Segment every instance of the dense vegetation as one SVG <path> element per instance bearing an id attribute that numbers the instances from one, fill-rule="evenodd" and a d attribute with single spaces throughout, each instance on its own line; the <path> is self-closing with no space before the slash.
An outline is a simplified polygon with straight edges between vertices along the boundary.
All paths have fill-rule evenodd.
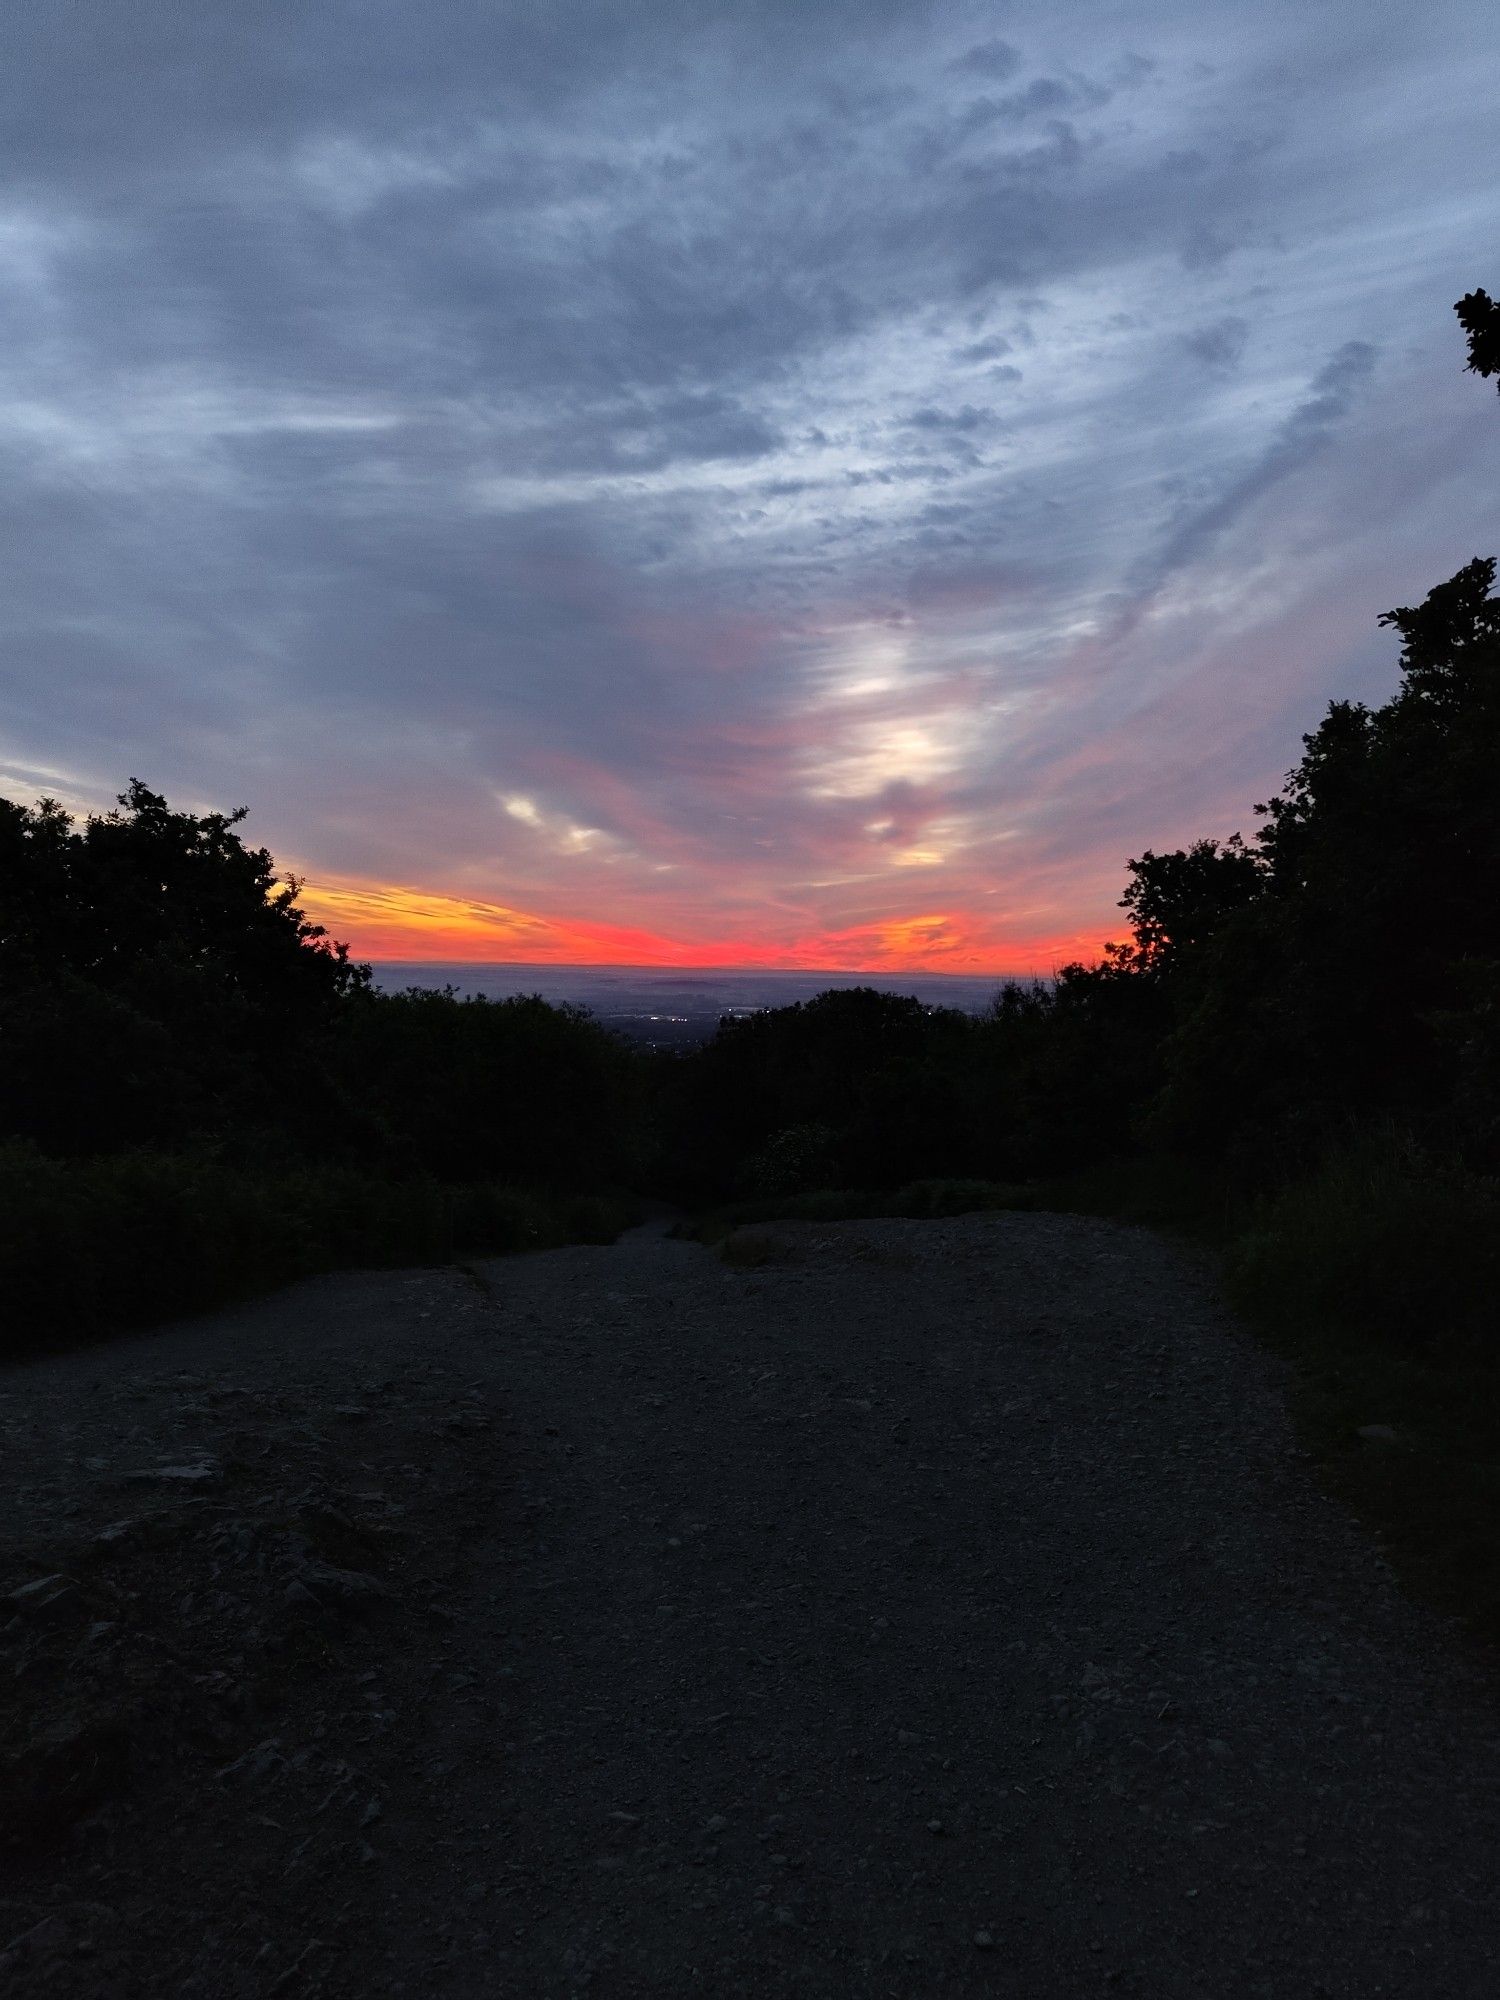
<path id="1" fill-rule="evenodd" d="M 643 1174 L 641 1074 L 631 1055 L 578 1011 L 524 999 L 492 1004 L 425 992 L 386 996 L 298 910 L 296 882 L 279 882 L 269 853 L 247 847 L 236 830 L 240 815 L 182 813 L 136 782 L 113 810 L 78 827 L 50 800 L 29 808 L 0 799 L 0 1289 L 6 1301 L 7 1346 L 46 1344 L 184 1309 L 333 1263 L 443 1259 L 465 1249 L 502 1249 L 614 1230 L 620 1203 L 609 1195 Z"/>
<path id="2" fill-rule="evenodd" d="M 728 1024 L 677 1081 L 676 1142 L 693 1183 L 728 1197 L 781 1196 L 944 1174 L 1028 1181 L 1130 1162 L 1137 1175 L 1193 1187 L 1246 1221 L 1245 1268 L 1261 1284 L 1278 1256 L 1300 1264 L 1303 1294 L 1351 1323 L 1383 1322 L 1414 1338 L 1483 1338 L 1493 1310 L 1500 1131 L 1500 622 L 1493 560 L 1475 560 L 1418 605 L 1386 614 L 1401 640 L 1399 691 L 1381 708 L 1334 702 L 1252 839 L 1211 840 L 1130 861 L 1124 898 L 1131 934 L 1093 966 L 1069 965 L 1051 986 L 1007 987 L 979 1020 L 862 990 Z"/>
<path id="3" fill-rule="evenodd" d="M 691 1118 L 718 1175 L 750 1181 L 871 1164 L 879 1176 L 940 1171 L 1036 1174 L 1147 1146 L 1211 1162 L 1245 1189 L 1276 1185 L 1371 1123 L 1399 1126 L 1408 1144 L 1478 1173 L 1500 1167 L 1500 944 L 1495 927 L 1500 860 L 1500 618 L 1492 560 L 1475 560 L 1417 606 L 1385 615 L 1402 637 L 1400 691 L 1380 709 L 1333 703 L 1256 834 L 1131 860 L 1124 898 L 1132 935 L 1094 966 L 1067 966 L 1052 987 L 1005 988 L 988 1017 L 974 1022 L 868 992 L 828 994 L 806 1006 L 727 1025 L 698 1064 Z"/>
<path id="4" fill-rule="evenodd" d="M 1130 860 L 1123 900 L 1129 937 L 1045 984 L 1007 986 L 979 1019 L 864 988 L 727 1023 L 688 1057 L 650 1057 L 614 1039 L 579 1010 L 417 991 L 387 996 L 297 909 L 297 887 L 239 835 L 240 814 L 183 814 L 137 782 L 110 812 L 77 826 L 55 803 L 0 804 L 0 1271 L 14 1340 L 62 1338 L 160 1315 L 334 1262 L 433 1258 L 610 1231 L 623 1189 L 666 1194 L 688 1205 L 945 1207 L 1038 1193 L 1210 1223 L 1228 1242 L 1242 1293 L 1282 1323 L 1294 1317 L 1433 1357 L 1461 1353 L 1472 1385 L 1488 1367 L 1500 1237 L 1500 611 L 1493 560 L 1475 559 L 1417 604 L 1386 613 L 1400 646 L 1400 686 L 1382 707 L 1334 702 L 1252 834 Z M 1477 373 L 1500 370 L 1494 307 L 1478 292 L 1459 305 Z"/>
<path id="5" fill-rule="evenodd" d="M 818 1190 L 954 1175 L 1052 1186 L 1051 1195 L 1205 1224 L 1227 1239 L 1242 1294 L 1282 1322 L 1297 1316 L 1352 1339 L 1395 1341 L 1437 1367 L 1456 1354 L 1472 1388 L 1489 1375 L 1500 1250 L 1500 614 L 1493 559 L 1474 559 L 1417 604 L 1384 614 L 1400 643 L 1398 691 L 1381 707 L 1334 701 L 1254 833 L 1130 860 L 1122 903 L 1131 933 L 1093 965 L 1069 965 L 1050 986 L 1006 987 L 983 1020 L 935 1012 L 870 992 L 830 993 L 806 1006 L 731 1024 L 676 1080 L 670 1129 L 688 1183 L 735 1201 L 805 1201 Z M 1476 374 L 1500 374 L 1500 309 L 1478 291 L 1457 306 Z"/>
<path id="6" fill-rule="evenodd" d="M 775 1200 L 939 1178 L 1026 1184 L 1107 1166 L 1160 1183 L 1165 1162 L 1243 1219 L 1245 1282 L 1264 1288 L 1285 1267 L 1324 1316 L 1384 1324 L 1413 1339 L 1483 1337 L 1494 1293 L 1500 1132 L 1500 611 L 1493 560 L 1474 560 L 1418 605 L 1386 614 L 1401 639 L 1401 686 L 1383 707 L 1333 703 L 1253 836 L 1144 855 L 1128 864 L 1129 939 L 1044 985 L 1006 986 L 981 1018 L 862 988 L 732 1021 L 691 1057 L 650 1060 L 572 1008 L 372 991 L 368 973 L 305 920 L 268 854 L 241 841 L 235 815 L 178 813 L 140 783 L 80 829 L 54 803 L 0 804 L 0 1267 L 16 1323 L 58 1332 L 146 1316 L 324 1263 L 538 1241 L 578 1225 L 567 1203 L 608 1189 L 656 1187 L 687 1201 Z"/>
<path id="7" fill-rule="evenodd" d="M 868 991 L 826 995 L 806 1006 L 727 1025 L 683 1078 L 679 1119 L 694 1180 L 729 1197 L 802 1196 L 817 1188 L 945 1174 L 1032 1181 L 1113 1167 L 1114 1190 L 1172 1188 L 1168 1212 L 1228 1215 L 1240 1236 L 1235 1258 L 1247 1291 L 1363 1332 L 1376 1328 L 1413 1342 L 1476 1345 L 1492 1338 L 1500 1243 L 1500 616 L 1493 560 L 1474 560 L 1418 606 L 1386 614 L 1402 639 L 1400 690 L 1381 708 L 1333 703 L 1252 840 L 1210 841 L 1128 863 L 1130 936 L 1095 965 L 1066 967 L 1052 987 L 1007 988 L 982 1020 L 942 1014 Z"/>

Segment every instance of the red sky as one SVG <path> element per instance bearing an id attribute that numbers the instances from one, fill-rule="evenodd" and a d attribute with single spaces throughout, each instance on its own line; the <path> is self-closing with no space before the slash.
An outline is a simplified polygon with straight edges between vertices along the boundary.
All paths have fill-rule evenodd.
<path id="1" fill-rule="evenodd" d="M 1045 974 L 1071 959 L 1096 956 L 1103 936 L 1092 932 L 1003 936 L 986 929 L 984 917 L 953 909 L 918 911 L 840 930 L 813 930 L 791 938 L 766 939 L 734 934 L 686 937 L 623 925 L 555 918 L 490 902 L 447 896 L 396 885 L 310 879 L 298 899 L 309 917 L 325 925 L 331 936 L 349 943 L 355 957 L 377 961 L 488 961 L 713 967 L 733 964 L 766 968 Z"/>

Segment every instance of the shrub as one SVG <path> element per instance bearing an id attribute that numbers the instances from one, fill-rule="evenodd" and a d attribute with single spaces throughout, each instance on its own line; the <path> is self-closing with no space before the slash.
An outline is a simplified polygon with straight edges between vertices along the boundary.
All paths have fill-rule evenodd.
<path id="1" fill-rule="evenodd" d="M 773 1135 L 747 1162 L 743 1178 L 756 1194 L 773 1197 L 806 1193 L 827 1184 L 835 1156 L 835 1135 L 829 1126 L 814 1123 L 789 1127 Z"/>
<path id="2" fill-rule="evenodd" d="M 215 1305 L 323 1269 L 341 1266 L 444 1262 L 459 1252 L 499 1254 L 579 1240 L 608 1242 L 630 1216 L 623 1204 L 602 1199 L 558 1201 L 542 1192 L 479 1183 L 447 1188 L 428 1175 L 397 1180 L 349 1168 L 323 1166 L 252 1172 L 209 1157 L 139 1152 L 79 1161 L 52 1160 L 25 1143 L 0 1147 L 0 1293 L 8 1305 L 0 1356 L 58 1347 Z"/>
<path id="3" fill-rule="evenodd" d="M 1241 1299 L 1255 1312 L 1283 1323 L 1322 1325 L 1371 1344 L 1393 1342 L 1428 1349 L 1464 1350 L 1489 1361 L 1495 1344 L 1495 1299 L 1500 1293 L 1500 1181 L 1425 1156 L 1412 1140 L 1394 1127 L 1363 1132 L 1336 1149 L 1317 1170 L 1264 1200 L 1231 1254 L 1231 1279 Z"/>

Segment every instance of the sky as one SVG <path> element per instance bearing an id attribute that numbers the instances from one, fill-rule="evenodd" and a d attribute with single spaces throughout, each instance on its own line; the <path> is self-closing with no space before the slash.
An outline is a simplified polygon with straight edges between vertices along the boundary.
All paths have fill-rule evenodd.
<path id="1" fill-rule="evenodd" d="M 362 956 L 1043 972 L 1117 937 L 1126 857 L 1252 826 L 1330 697 L 1387 698 L 1396 648 L 1375 620 L 1500 543 L 1500 410 L 1464 364 L 1453 300 L 1500 281 L 1500 186 L 1493 151 L 1500 22 L 1489 0 L 1396 4 L 898 4 L 898 0 L 249 1 L 232 7 L 79 1 L 10 10 L 0 44 L 0 795 L 100 809 L 135 775 L 184 808 L 248 806 L 246 833 L 304 880 L 303 905 Z"/>

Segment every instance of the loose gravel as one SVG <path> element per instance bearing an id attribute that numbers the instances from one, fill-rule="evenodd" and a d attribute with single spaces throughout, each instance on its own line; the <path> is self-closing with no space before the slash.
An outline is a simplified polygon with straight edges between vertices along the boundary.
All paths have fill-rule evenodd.
<path id="1" fill-rule="evenodd" d="M 733 1263 L 651 1228 L 619 1242 L 448 1271 L 335 1277 L 148 1339 L 40 1363 L 0 1378 L 0 1682 L 13 1691 L 0 1726 L 0 1985 L 16 1996 L 824 1995 L 1469 1996 L 1495 1991 L 1500 1736 L 1491 1696 L 1447 1627 L 1405 1601 L 1364 1533 L 1318 1491 L 1294 1442 L 1275 1366 L 1234 1328 L 1190 1255 L 1147 1234 L 1079 1217 L 1008 1215 L 756 1229 Z"/>

